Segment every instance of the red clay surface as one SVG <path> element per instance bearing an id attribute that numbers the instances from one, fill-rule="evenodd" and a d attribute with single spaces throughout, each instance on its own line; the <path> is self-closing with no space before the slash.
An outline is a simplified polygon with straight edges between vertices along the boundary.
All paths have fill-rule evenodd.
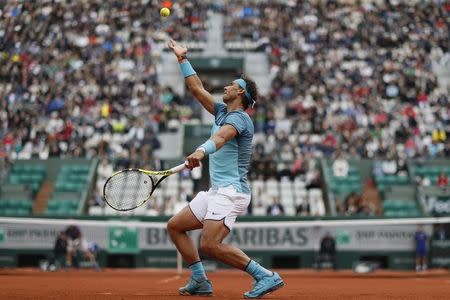
<path id="1" fill-rule="evenodd" d="M 139 269 L 129 270 L 115 270 L 107 269 L 100 272 L 85 270 L 60 271 L 52 273 L 39 271 L 35 269 L 0 269 L 0 299 L 31 299 L 35 300 L 46 299 L 64 300 L 69 299 L 85 300 L 90 299 L 110 300 L 147 299 L 157 300 L 164 299 L 206 299 L 198 297 L 178 296 L 177 288 L 185 284 L 190 273 L 186 270 L 180 277 L 172 270 Z M 422 299 L 450 299 L 450 272 L 443 270 L 434 270 L 419 274 L 408 272 L 378 271 L 367 274 L 356 274 L 350 271 L 324 271 L 318 272 L 310 270 L 279 270 L 280 274 L 284 279 L 286 283 L 285 287 L 263 298 L 266 299 Z M 226 270 L 224 271 L 211 272 L 207 275 L 213 281 L 214 299 L 242 299 L 242 293 L 250 288 L 251 278 L 243 272 Z"/>

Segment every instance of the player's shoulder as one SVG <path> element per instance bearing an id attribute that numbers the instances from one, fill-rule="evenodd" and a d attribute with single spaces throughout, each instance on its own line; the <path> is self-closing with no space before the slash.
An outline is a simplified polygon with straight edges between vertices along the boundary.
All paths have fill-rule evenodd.
<path id="1" fill-rule="evenodd" d="M 252 123 L 251 117 L 250 117 L 246 111 L 240 110 L 235 110 L 237 111 L 233 111 L 229 113 L 228 112 L 228 116 L 232 117 L 236 117 L 246 122 L 248 122 Z"/>
<path id="2" fill-rule="evenodd" d="M 225 114 L 227 111 L 226 105 L 223 103 L 219 102 L 215 102 L 214 105 L 214 113 L 216 117 L 220 115 Z"/>
<path id="3" fill-rule="evenodd" d="M 244 111 L 240 110 L 241 111 L 234 111 L 227 113 L 226 117 L 225 118 L 225 123 L 231 124 L 236 127 L 239 127 L 239 131 L 241 134 L 244 130 L 245 131 L 252 135 L 254 131 L 253 124 L 253 123 L 249 115 Z"/>

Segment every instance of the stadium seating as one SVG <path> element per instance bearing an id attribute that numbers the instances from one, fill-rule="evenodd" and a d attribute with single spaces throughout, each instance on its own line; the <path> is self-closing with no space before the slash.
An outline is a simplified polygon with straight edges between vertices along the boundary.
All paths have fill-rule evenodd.
<path id="1" fill-rule="evenodd" d="M 381 191 L 384 191 L 385 188 L 388 187 L 402 186 L 410 184 L 410 180 L 408 176 L 385 175 L 384 175 L 375 178 L 377 184 L 377 188 Z"/>
<path id="2" fill-rule="evenodd" d="M 416 203 L 414 199 L 399 200 L 393 199 L 384 199 L 383 204 L 384 216 L 389 217 L 417 217 L 423 215 L 418 208 Z"/>
<path id="3" fill-rule="evenodd" d="M 351 165 L 349 168 L 348 176 L 344 177 L 338 177 L 333 175 L 331 169 L 327 169 L 326 174 L 326 178 L 328 178 L 328 183 L 331 190 L 338 196 L 344 198 L 352 192 L 356 192 L 361 193 L 361 179 L 358 171 L 356 167 Z"/>
<path id="4" fill-rule="evenodd" d="M 25 161 L 14 164 L 11 169 L 5 183 L 2 184 L 0 188 L 0 215 L 7 215 L 26 216 L 31 214 L 33 205 L 33 199 L 40 187 L 46 175 L 46 170 L 45 165 L 28 163 Z"/>
<path id="5" fill-rule="evenodd" d="M 300 203 L 305 202 L 309 204 L 311 215 L 325 215 L 325 206 L 323 202 L 323 197 L 321 189 L 313 189 L 307 190 L 305 186 L 305 182 L 297 178 L 295 181 L 285 180 L 278 181 L 273 178 L 266 180 L 254 180 L 249 182 L 252 189 L 253 215 L 266 215 L 266 208 L 273 203 L 274 199 L 278 199 L 283 207 L 286 216 L 292 216 L 296 214 L 296 208 Z"/>
<path id="6" fill-rule="evenodd" d="M 448 165 L 429 165 L 419 166 L 415 165 L 412 169 L 412 173 L 414 177 L 425 177 L 429 179 L 432 184 L 436 184 L 437 180 L 438 177 L 441 172 L 445 173 L 449 178 L 450 176 L 450 166 Z"/>
<path id="7" fill-rule="evenodd" d="M 53 192 L 48 204 L 45 214 L 48 215 L 73 215 L 78 213 L 81 197 L 84 190 L 88 189 L 88 185 L 90 165 L 81 165 L 63 164 L 57 176 Z"/>
<path id="8" fill-rule="evenodd" d="M 31 188 L 32 192 L 35 193 L 38 191 L 46 175 L 45 165 L 38 165 L 23 163 L 20 164 L 14 164 L 12 169 L 9 175 L 8 180 L 9 184 L 18 185 L 23 185 Z"/>
<path id="9" fill-rule="evenodd" d="M 6 199 L 2 198 L 1 200 L 0 198 L 0 215 L 4 215 L 9 216 L 7 215 L 25 216 L 30 215 L 33 203 L 32 200 L 28 199 Z"/>
<path id="10" fill-rule="evenodd" d="M 360 194 L 362 190 L 361 183 L 361 179 L 359 171 L 355 166 L 350 164 L 348 174 L 348 176 L 344 177 L 338 177 L 334 175 L 332 169 L 331 170 L 332 162 L 327 160 L 323 165 L 324 180 L 329 192 L 330 207 L 335 207 L 336 205 L 335 199 L 339 199 L 340 201 L 344 201 L 351 193 L 355 193 Z"/>

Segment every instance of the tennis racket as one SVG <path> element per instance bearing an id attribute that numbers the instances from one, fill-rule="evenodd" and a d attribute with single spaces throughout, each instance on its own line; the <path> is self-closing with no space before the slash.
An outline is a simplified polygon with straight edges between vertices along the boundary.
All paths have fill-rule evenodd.
<path id="1" fill-rule="evenodd" d="M 126 169 L 117 172 L 107 179 L 103 188 L 103 197 L 105 202 L 112 208 L 118 211 L 127 211 L 132 210 L 142 205 L 150 199 L 154 191 L 163 180 L 169 176 L 179 172 L 186 168 L 186 164 L 181 164 L 166 171 L 154 171 L 139 169 Z"/>

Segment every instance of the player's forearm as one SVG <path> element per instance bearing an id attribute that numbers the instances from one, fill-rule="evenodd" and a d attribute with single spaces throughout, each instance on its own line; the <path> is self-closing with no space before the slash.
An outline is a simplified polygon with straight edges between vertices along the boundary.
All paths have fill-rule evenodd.
<path id="1" fill-rule="evenodd" d="M 210 139 L 215 143 L 216 147 L 216 151 L 222 148 L 227 141 L 225 137 L 221 135 L 215 135 Z"/>
<path id="2" fill-rule="evenodd" d="M 214 101 L 212 96 L 205 90 L 201 81 L 192 66 L 186 58 L 181 59 L 177 59 L 180 63 L 180 69 L 182 74 L 185 79 L 185 84 L 186 82 L 187 87 L 193 95 L 202 105 L 206 110 L 212 114 L 214 114 Z"/>
<path id="3" fill-rule="evenodd" d="M 201 100 L 196 97 L 202 92 L 200 91 L 204 90 L 204 88 L 202 83 L 199 77 L 195 74 L 188 77 L 185 77 L 185 82 L 187 87 L 192 94 L 199 100 Z"/>
<path id="4" fill-rule="evenodd" d="M 179 57 L 177 58 L 180 64 L 180 68 L 183 75 L 185 79 L 185 82 L 187 87 L 195 97 L 195 93 L 200 93 L 200 91 L 204 89 L 203 85 L 200 79 L 197 75 L 195 71 L 186 57 Z"/>
<path id="5" fill-rule="evenodd" d="M 225 125 L 219 129 L 219 131 L 203 144 L 198 147 L 197 150 L 201 150 L 202 151 L 206 154 L 211 154 L 217 151 L 223 147 L 226 143 L 237 136 L 237 132 L 235 128 L 233 126 L 229 125 Z"/>

